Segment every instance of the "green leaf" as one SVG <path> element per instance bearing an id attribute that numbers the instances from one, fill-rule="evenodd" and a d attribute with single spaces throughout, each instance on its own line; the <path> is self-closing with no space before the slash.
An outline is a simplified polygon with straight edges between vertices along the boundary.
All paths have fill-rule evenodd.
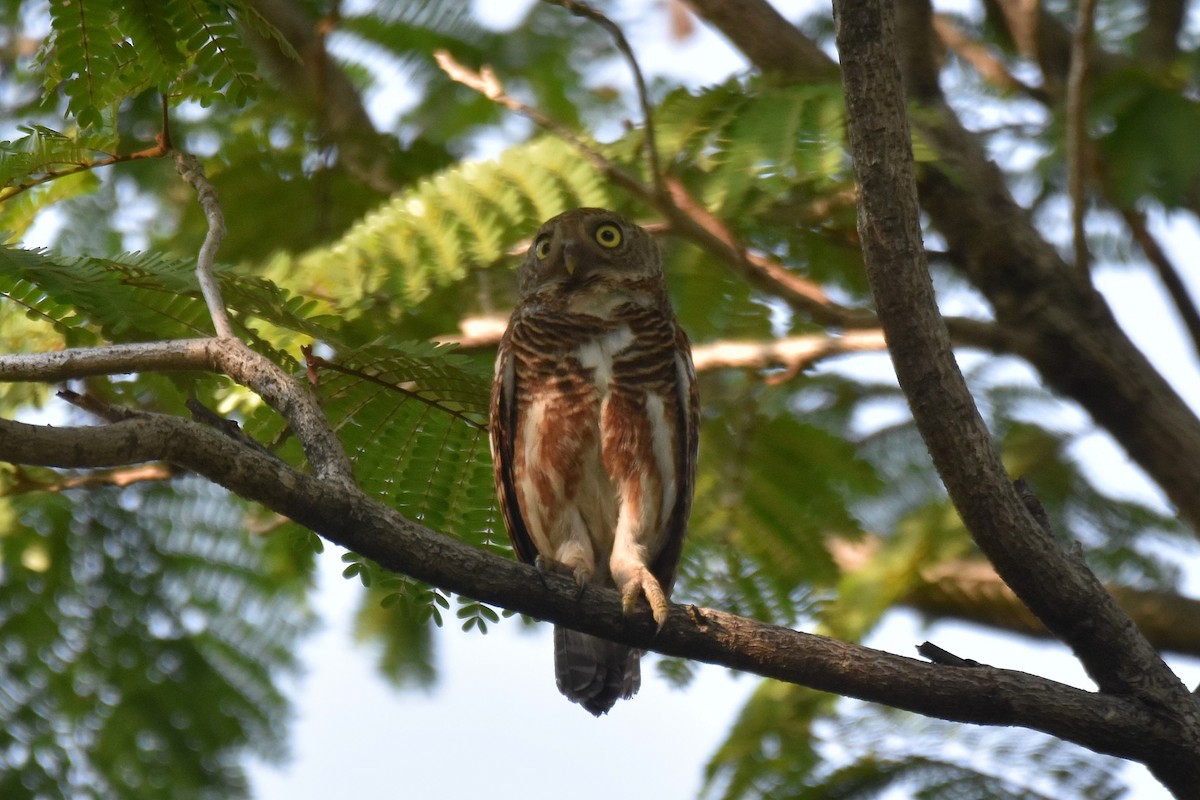
<path id="1" fill-rule="evenodd" d="M 269 542 L 239 534 L 246 508 L 218 488 L 195 478 L 109 490 L 19 496 L 3 501 L 17 516 L 0 537 L 0 558 L 8 578 L 0 584 L 0 680 L 5 688 L 0 708 L 0 752 L 34 752 L 37 756 L 8 762 L 0 780 L 5 796 L 131 800 L 169 787 L 176 796 L 248 797 L 242 754 L 249 750 L 269 759 L 281 756 L 287 703 L 275 681 L 294 668 L 296 639 L 311 625 L 311 616 L 289 580 L 280 580 L 268 566 Z"/>

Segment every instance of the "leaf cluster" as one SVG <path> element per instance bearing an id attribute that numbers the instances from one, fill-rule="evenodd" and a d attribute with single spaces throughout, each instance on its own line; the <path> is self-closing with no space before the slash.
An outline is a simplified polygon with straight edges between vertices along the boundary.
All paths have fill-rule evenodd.
<path id="1" fill-rule="evenodd" d="M 89 0 L 85 2 L 50 1 L 51 33 L 44 46 L 46 92 L 62 91 L 67 99 L 67 111 L 83 129 L 106 127 L 105 117 L 113 118 L 121 101 L 150 89 L 207 105 L 219 97 L 240 106 L 253 98 L 260 80 L 254 58 L 239 32 L 238 21 L 261 24 L 261 20 L 237 0 L 166 0 L 157 4 L 142 0 Z"/>
<path id="2" fill-rule="evenodd" d="M 281 673 L 295 669 L 295 644 L 313 622 L 294 574 L 294 558 L 272 541 L 229 536 L 244 523 L 245 508 L 207 483 L 191 479 L 123 490 L 79 491 L 48 496 L 25 494 L 9 497 L 0 510 L 6 518 L 0 543 L 4 580 L 0 582 L 0 717 L 0 791 L 6 797 L 85 798 L 135 798 L 166 791 L 183 797 L 248 797 L 240 751 L 247 749 L 277 759 L 286 704 L 276 682 Z M 5 469 L 0 480 L 9 489 L 18 476 Z"/>

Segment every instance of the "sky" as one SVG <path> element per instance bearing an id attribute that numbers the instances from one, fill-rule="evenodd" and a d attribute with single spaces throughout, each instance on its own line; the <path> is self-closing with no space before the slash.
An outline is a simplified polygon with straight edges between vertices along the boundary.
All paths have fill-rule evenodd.
<path id="1" fill-rule="evenodd" d="M 644 661 L 642 691 L 632 700 L 619 703 L 608 716 L 596 719 L 560 696 L 554 685 L 549 625 L 528 629 L 511 619 L 493 627 L 488 635 L 461 632 L 452 622 L 437 634 L 438 681 L 431 691 L 395 691 L 376 676 L 370 651 L 354 643 L 350 625 L 359 595 L 359 583 L 341 578 L 340 550 L 328 548 L 321 561 L 318 606 L 324 626 L 303 644 L 300 659 L 309 672 L 288 683 L 297 713 L 291 729 L 291 761 L 282 765 L 253 764 L 250 775 L 257 800 L 325 800 L 342 796 L 439 797 L 449 798 L 521 796 L 522 800 L 610 800 L 614 797 L 691 800 L 699 795 L 705 763 L 720 743 L 759 679 L 701 664 L 690 687 L 676 691 L 655 673 L 653 655 Z M 924 627 L 915 615 L 897 611 L 866 643 L 907 656 L 927 638 L 954 652 L 995 666 L 1026 670 L 1081 687 L 1092 687 L 1067 651 L 954 623 Z M 1200 383 L 1195 358 L 1160 287 L 1146 275 L 1102 270 L 1095 278 L 1125 328 L 1195 408 L 1200 408 Z M 654 4 L 629 0 L 613 14 L 624 25 L 647 73 L 684 75 L 697 84 L 712 83 L 746 66 L 718 35 L 701 25 L 685 47 L 669 42 Z M 1105 487 L 1152 498 L 1158 495 L 1104 435 L 1083 436 L 1075 451 Z M 1182 264 L 1200 250 L 1200 235 L 1188 225 L 1158 218 L 1154 223 Z M 509 3 L 477 2 L 475 6 L 499 28 L 520 16 L 530 0 Z M 371 109 L 384 128 L 404 99 L 393 92 L 375 98 Z M 1169 797 L 1140 767 L 1132 772 L 1138 800 Z M 1200 684 L 1200 661 L 1172 663 L 1188 685 Z M 791 0 L 775 4 L 791 20 L 814 3 Z M 1200 596 L 1200 569 L 1189 572 L 1189 593 Z M 1200 297 L 1200 286 L 1193 274 L 1192 295 Z M 886 361 L 862 361 L 874 370 Z"/>

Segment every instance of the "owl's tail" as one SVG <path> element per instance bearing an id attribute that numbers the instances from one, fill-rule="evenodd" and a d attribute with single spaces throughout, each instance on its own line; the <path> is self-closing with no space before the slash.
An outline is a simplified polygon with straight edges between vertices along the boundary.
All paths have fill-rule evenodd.
<path id="1" fill-rule="evenodd" d="M 618 700 L 630 698 L 640 688 L 640 650 L 561 627 L 555 626 L 554 633 L 555 672 L 558 689 L 571 701 L 578 703 L 595 716 L 607 713 Z"/>

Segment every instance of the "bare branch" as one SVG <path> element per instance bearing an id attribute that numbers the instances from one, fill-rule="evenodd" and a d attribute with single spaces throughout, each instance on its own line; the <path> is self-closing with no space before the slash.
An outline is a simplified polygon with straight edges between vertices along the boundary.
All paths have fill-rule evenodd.
<path id="1" fill-rule="evenodd" d="M 154 462 L 135 466 L 93 471 L 78 475 L 61 476 L 53 480 L 44 480 L 33 477 L 18 467 L 16 476 L 9 487 L 0 492 L 0 496 L 8 496 L 36 492 L 57 493 L 74 489 L 113 487 L 123 488 L 135 483 L 164 481 L 174 478 L 178 473 L 176 469 L 166 464 Z"/>
<path id="2" fill-rule="evenodd" d="M 459 63 L 447 50 L 436 50 L 434 56 L 440 68 L 453 80 L 474 90 L 490 100 L 529 119 L 540 127 L 573 146 L 599 171 L 615 183 L 630 191 L 635 197 L 648 198 L 653 196 L 653 190 L 602 155 L 595 146 L 535 107 L 530 106 L 507 94 L 502 83 L 490 66 L 484 65 L 477 72 Z"/>
<path id="3" fill-rule="evenodd" d="M 165 460 L 195 472 L 393 570 L 465 596 L 619 642 L 951 720 L 994 725 L 1022 725 L 1104 752 L 1146 762 L 1156 756 L 1187 762 L 1190 751 L 1161 720 L 1131 698 L 1089 692 L 1020 672 L 981 667 L 962 669 L 936 665 L 707 609 L 673 604 L 665 627 L 659 633 L 648 611 L 626 618 L 615 592 L 599 589 L 579 596 L 574 582 L 457 542 L 410 521 L 356 490 L 311 477 L 197 423 L 153 413 L 112 425 L 80 428 L 53 428 L 0 420 L 0 459 L 20 463 L 85 469 Z"/>
<path id="4" fill-rule="evenodd" d="M 306 386 L 294 380 L 277 365 L 234 338 L 212 338 L 78 348 L 39 354 L 0 355 L 0 380 L 56 382 L 92 376 L 169 370 L 214 372 L 224 374 L 253 391 L 285 418 L 298 438 L 316 475 L 347 485 L 353 485 L 352 467 L 337 437 L 329 426 L 316 398 Z"/>
<path id="5" fill-rule="evenodd" d="M 1181 274 L 1147 226 L 1144 214 L 1135 210 L 1123 209 L 1122 214 L 1135 239 L 1158 274 L 1160 280 L 1168 292 L 1189 334 L 1193 347 L 1200 356 L 1200 313 L 1183 280 Z"/>
<path id="6" fill-rule="evenodd" d="M 896 51 L 891 0 L 836 0 L 837 37 L 846 97 L 848 130 L 860 192 L 859 231 L 881 322 L 887 334 L 897 375 L 912 408 L 914 419 L 953 501 L 969 531 L 1000 574 L 1055 635 L 1070 646 L 1102 691 L 1138 697 L 1149 709 L 1178 709 L 1170 718 L 1189 747 L 1200 747 L 1200 711 L 1187 691 L 1081 560 L 1064 552 L 1031 515 L 1008 476 L 953 357 L 947 331 L 938 312 L 921 242 L 909 131 Z M 1160 759 L 1147 762 L 1168 785 L 1182 786 L 1183 775 Z M 1185 771 L 1194 787 L 1200 768 Z"/>
<path id="7" fill-rule="evenodd" d="M 687 5 L 729 37 L 751 62 L 769 74 L 776 73 L 806 81 L 835 80 L 837 76 L 837 66 L 816 43 L 806 37 L 795 37 L 796 28 L 768 2 L 745 2 L 741 0 L 685 0 Z M 739 29 L 750 33 L 741 36 Z"/>
<path id="8" fill-rule="evenodd" d="M 642 112 L 648 167 L 657 195 L 664 194 L 663 175 L 660 165 L 653 121 L 653 115 L 643 75 L 636 57 L 621 28 L 607 17 L 586 3 L 575 0 L 545 0 L 566 9 L 574 14 L 594 21 L 609 33 L 618 49 L 629 64 L 634 80 Z"/>
<path id="9" fill-rule="evenodd" d="M 0 355 L 0 380 L 9 382 L 32 381 L 52 383 L 93 376 L 147 372 L 204 370 L 215 372 L 213 350 L 218 346 L 216 339 L 186 339 L 161 342 L 135 343 L 86 348 L 73 348 L 43 353 Z"/>
<path id="10" fill-rule="evenodd" d="M 887 350 L 882 330 L 859 330 L 847 332 L 841 336 L 819 335 L 799 336 L 764 342 L 746 341 L 734 341 L 716 342 L 697 346 L 692 350 L 697 371 L 721 368 L 760 369 L 782 367 L 792 373 L 803 369 L 823 359 L 838 355 L 860 352 Z"/>
<path id="11" fill-rule="evenodd" d="M 950 17 L 944 14 L 934 14 L 933 19 L 933 28 L 942 43 L 975 69 L 983 78 L 993 85 L 1008 91 L 1014 91 L 1044 103 L 1049 102 L 1049 98 L 1042 89 L 1027 84 L 1016 77 L 1000 57 L 984 45 L 966 35 Z"/>
<path id="12" fill-rule="evenodd" d="M 224 217 L 218 201 L 216 191 L 205 175 L 203 168 L 196 156 L 176 150 L 174 156 L 177 170 L 181 176 L 196 192 L 208 224 L 208 231 L 197 258 L 197 277 L 218 337 L 230 339 L 234 336 L 227 309 L 222 298 L 213 270 L 216 252 L 226 232 Z"/>
<path id="13" fill-rule="evenodd" d="M 946 561 L 920 569 L 898 602 L 932 618 L 951 618 L 1041 639 L 1052 638 L 1052 634 L 1003 581 L 989 562 L 980 558 L 963 558 Z M 1141 589 L 1127 586 L 1107 586 L 1108 590 L 1156 650 L 1200 657 L 1200 632 L 1194 624 L 1200 616 L 1200 600 L 1170 591 Z M 879 536 L 868 535 L 854 541 L 838 538 L 827 540 L 826 547 L 841 571 L 847 575 L 867 569 L 884 542 Z"/>
<path id="14" fill-rule="evenodd" d="M 68 176 L 126 162 L 149 158 L 160 158 L 167 153 L 161 141 L 154 146 L 126 154 L 109 154 L 94 160 L 82 161 L 61 169 L 49 169 L 23 182 L 0 188 L 0 202 L 6 201 L 17 195 L 43 184 Z"/>
<path id="15" fill-rule="evenodd" d="M 1086 279 L 1090 270 L 1085 224 L 1086 216 L 1086 198 L 1085 193 L 1090 147 L 1086 127 L 1087 82 L 1092 54 L 1092 43 L 1094 31 L 1095 0 L 1081 0 L 1078 7 L 1076 27 L 1071 46 L 1071 61 L 1067 83 L 1065 136 L 1066 142 L 1068 192 L 1072 205 L 1072 227 L 1075 268 Z"/>

